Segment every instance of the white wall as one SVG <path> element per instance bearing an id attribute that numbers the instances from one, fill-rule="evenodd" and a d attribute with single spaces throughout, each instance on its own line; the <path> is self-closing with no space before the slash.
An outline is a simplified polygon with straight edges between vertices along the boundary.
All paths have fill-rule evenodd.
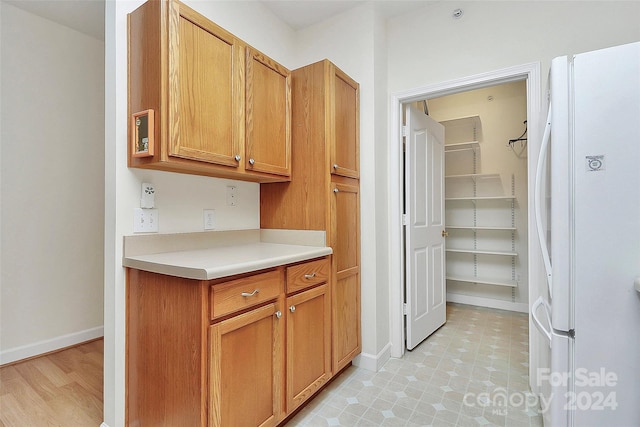
<path id="1" fill-rule="evenodd" d="M 103 42 L 1 2 L 1 14 L 2 102 L 1 131 L 1 191 L 0 344 L 0 363 L 6 363 L 101 336 L 103 321 L 103 254 L 104 190 L 103 157 L 104 129 Z"/>
<path id="2" fill-rule="evenodd" d="M 387 47 L 386 20 L 377 15 L 374 24 L 374 49 L 373 68 L 375 72 L 373 86 L 375 92 L 374 99 L 374 115 L 373 120 L 375 133 L 374 137 L 375 169 L 375 204 L 376 220 L 375 227 L 376 257 L 374 261 L 376 268 L 376 288 L 377 302 L 375 310 L 376 320 L 374 326 L 364 326 L 363 331 L 375 328 L 376 334 L 377 369 L 385 362 L 390 351 L 390 319 L 389 302 L 390 298 L 389 265 L 388 253 L 389 249 L 389 231 L 388 188 L 388 146 L 387 142 L 388 128 L 386 116 L 388 106 L 387 73 Z M 369 231 L 363 228 L 363 232 Z"/>
<path id="3" fill-rule="evenodd" d="M 471 2 L 467 1 L 453 5 L 448 2 L 437 2 L 419 11 L 392 19 L 388 24 L 389 66 L 389 89 L 392 93 L 458 78 L 527 63 L 542 61 L 543 88 L 551 58 L 557 56 L 602 48 L 640 40 L 640 26 L 637 21 L 640 11 L 640 2 L 612 1 L 564 1 Z M 457 20 L 450 17 L 454 8 L 463 8 L 464 16 Z"/>

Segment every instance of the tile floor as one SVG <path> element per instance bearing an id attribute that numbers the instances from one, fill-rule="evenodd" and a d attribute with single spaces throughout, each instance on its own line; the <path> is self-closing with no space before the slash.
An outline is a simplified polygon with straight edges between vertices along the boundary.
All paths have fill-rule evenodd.
<path id="1" fill-rule="evenodd" d="M 288 423 L 286 427 L 295 426 L 317 427 L 324 426 L 408 426 L 489 426 L 522 427 L 543 426 L 535 397 L 528 389 L 528 318 L 525 314 L 450 303 L 447 308 L 447 323 L 434 334 L 401 359 L 390 359 L 378 373 L 351 367 L 335 380 Z"/>

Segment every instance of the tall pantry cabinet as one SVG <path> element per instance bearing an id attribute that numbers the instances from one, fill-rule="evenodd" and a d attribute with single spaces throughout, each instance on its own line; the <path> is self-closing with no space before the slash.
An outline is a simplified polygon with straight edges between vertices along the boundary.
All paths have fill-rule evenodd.
<path id="1" fill-rule="evenodd" d="M 319 230 L 326 231 L 327 245 L 333 248 L 331 289 L 332 301 L 332 369 L 334 374 L 347 365 L 361 350 L 360 301 L 360 220 L 359 177 L 359 85 L 327 59 L 292 71 L 292 169 L 291 182 L 261 184 L 261 228 Z"/>

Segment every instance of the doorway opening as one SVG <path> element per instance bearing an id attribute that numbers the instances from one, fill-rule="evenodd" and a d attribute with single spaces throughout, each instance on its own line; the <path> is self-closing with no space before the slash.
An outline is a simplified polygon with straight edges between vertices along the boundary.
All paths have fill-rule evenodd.
<path id="1" fill-rule="evenodd" d="M 542 265 L 537 252 L 534 239 L 530 238 L 535 231 L 533 216 L 528 213 L 528 207 L 532 206 L 533 186 L 537 153 L 539 149 L 538 125 L 540 118 L 540 99 L 541 87 L 539 62 L 519 66 L 420 88 L 392 95 L 392 116 L 389 160 L 391 207 L 391 220 L 394 225 L 391 230 L 391 242 L 390 267 L 393 285 L 390 297 L 392 357 L 401 357 L 405 350 L 404 319 L 403 311 L 405 274 L 404 269 L 404 242 L 402 221 L 403 193 L 403 182 L 402 121 L 404 106 L 411 103 L 422 103 L 425 99 L 429 108 L 433 109 L 437 99 L 480 89 L 487 90 L 498 85 L 517 83 L 523 85 L 526 92 L 526 117 L 519 122 L 520 129 L 502 143 L 507 144 L 509 139 L 518 139 L 522 133 L 524 120 L 528 122 L 527 144 L 504 148 L 526 165 L 526 172 L 521 184 L 524 188 L 525 221 L 523 241 L 526 251 L 524 263 L 528 268 L 513 274 L 514 278 L 530 284 L 538 283 Z M 519 307 L 521 311 L 528 311 L 528 301 L 533 291 L 530 285 L 528 291 L 516 296 L 524 297 Z M 506 188 L 511 191 L 511 180 L 509 176 Z M 509 233 L 513 227 L 509 225 L 507 230 L 499 230 Z M 453 175 L 469 175 L 473 173 L 456 173 Z M 535 364 L 530 360 L 530 370 Z M 470 230 L 472 234 L 479 231 Z M 502 172 L 499 175 L 502 183 Z M 468 211 L 462 215 L 469 215 Z M 487 254 L 474 254 L 488 256 Z"/>

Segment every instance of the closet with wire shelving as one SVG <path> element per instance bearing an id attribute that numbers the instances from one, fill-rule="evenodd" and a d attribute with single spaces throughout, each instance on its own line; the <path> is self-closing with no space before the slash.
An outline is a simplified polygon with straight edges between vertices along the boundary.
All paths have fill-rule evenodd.
<path id="1" fill-rule="evenodd" d="M 449 301 L 524 311 L 528 301 L 527 266 L 527 208 L 526 129 L 523 133 L 523 113 L 526 120 L 526 94 L 522 83 L 522 107 L 511 105 L 515 100 L 495 88 L 481 89 L 463 99 L 465 105 L 458 109 L 452 102 L 429 101 L 430 115 L 445 127 L 445 182 L 446 272 L 447 297 Z M 506 87 L 506 94 L 516 91 L 519 87 Z M 488 94 L 493 94 L 491 101 L 487 101 Z"/>
<path id="2" fill-rule="evenodd" d="M 508 194 L 504 194 L 500 173 L 483 173 L 480 166 L 481 134 L 481 120 L 478 115 L 440 122 L 445 126 L 445 200 L 446 226 L 448 236 L 446 244 L 447 260 L 447 270 L 446 279 L 451 282 L 499 286 L 516 287 L 515 259 L 519 255 L 515 250 L 515 205 L 516 201 L 513 190 Z M 451 174 L 449 164 L 456 164 L 456 170 Z"/>

